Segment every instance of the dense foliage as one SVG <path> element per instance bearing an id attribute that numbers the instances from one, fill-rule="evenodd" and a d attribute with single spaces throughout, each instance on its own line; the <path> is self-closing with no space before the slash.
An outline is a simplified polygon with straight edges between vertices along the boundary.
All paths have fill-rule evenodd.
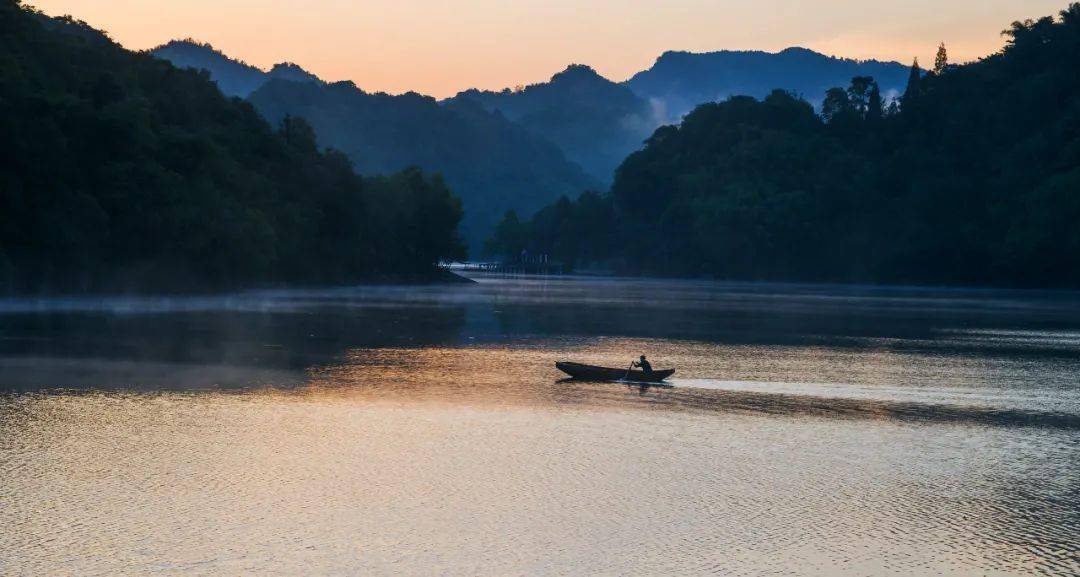
<path id="1" fill-rule="evenodd" d="M 623 162 L 609 195 L 583 203 L 564 202 L 540 214 L 558 215 L 557 222 L 535 219 L 524 223 L 506 219 L 489 248 L 512 258 L 524 247 L 572 263 L 601 259 L 631 272 L 750 279 L 1080 287 L 1080 46 L 1080 4 L 1073 4 L 1056 20 L 1050 18 L 1013 24 L 1004 51 L 967 66 L 949 66 L 940 57 L 934 72 L 924 75 L 916 67 L 901 102 L 888 107 L 873 79 L 857 76 L 849 88 L 828 91 L 821 116 L 806 101 L 780 90 L 760 101 L 745 96 L 699 107 L 681 124 L 658 129 L 643 149 Z M 598 241 L 583 247 L 558 239 L 578 237 L 581 226 L 591 226 Z M 609 208 L 605 216 L 594 213 L 598 204 Z"/>
<path id="2" fill-rule="evenodd" d="M 456 230 L 462 207 L 438 178 L 429 178 L 414 170 L 383 178 L 360 178 L 342 153 L 318 151 L 313 131 L 304 121 L 288 117 L 275 131 L 245 102 L 224 97 L 204 73 L 180 69 L 149 54 L 128 52 L 85 24 L 71 19 L 50 19 L 21 6 L 17 0 L 0 0 L 0 292 L 142 289 L 171 290 L 223 288 L 266 283 L 342 283 L 366 278 L 431 275 L 438 259 L 461 255 Z"/>
<path id="3" fill-rule="evenodd" d="M 643 142 L 661 123 L 647 101 L 637 96 L 628 87 L 605 79 L 588 66 L 573 65 L 553 76 L 549 82 L 495 92 L 472 89 L 458 94 L 454 100 L 469 100 L 479 103 L 487 110 L 498 111 L 512 121 L 555 144 L 573 161 L 577 163 L 601 183 L 610 184 L 615 168 L 631 153 L 641 148 Z"/>

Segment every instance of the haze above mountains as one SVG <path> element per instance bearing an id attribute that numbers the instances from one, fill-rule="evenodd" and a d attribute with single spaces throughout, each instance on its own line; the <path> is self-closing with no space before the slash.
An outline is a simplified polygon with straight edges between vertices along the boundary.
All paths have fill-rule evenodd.
<path id="1" fill-rule="evenodd" d="M 574 197 L 585 190 L 607 188 L 617 166 L 661 125 L 676 123 L 697 105 L 743 94 L 760 98 L 779 87 L 818 103 L 829 87 L 846 85 L 853 76 L 874 76 L 886 96 L 903 91 L 910 69 L 904 64 L 834 58 L 797 47 L 774 53 L 751 51 L 723 51 L 707 53 L 666 52 L 650 68 L 619 84 L 603 77 L 587 66 L 574 64 L 545 82 L 503 91 L 467 90 L 443 101 L 411 92 L 399 95 L 366 92 L 349 82 L 325 82 L 293 63 L 281 63 L 266 71 L 225 55 L 206 44 L 181 39 L 153 49 L 153 54 L 178 66 L 206 70 L 224 94 L 249 100 L 266 119 L 276 124 L 289 115 L 303 117 L 314 127 L 321 145 L 346 152 L 360 173 L 390 173 L 412 165 L 443 174 L 450 188 L 464 200 L 463 233 L 473 255 L 507 209 L 527 215 L 564 195 Z"/>

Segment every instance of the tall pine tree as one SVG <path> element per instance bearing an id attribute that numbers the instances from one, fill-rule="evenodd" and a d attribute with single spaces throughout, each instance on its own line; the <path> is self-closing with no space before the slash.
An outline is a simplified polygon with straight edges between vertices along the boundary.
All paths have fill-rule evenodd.
<path id="1" fill-rule="evenodd" d="M 905 92 L 901 99 L 903 107 L 909 109 L 914 106 L 918 98 L 921 88 L 922 72 L 919 66 L 918 58 L 915 58 L 909 74 L 909 78 Z"/>
<path id="2" fill-rule="evenodd" d="M 876 81 L 872 83 L 868 102 L 867 117 L 870 120 L 874 121 L 882 119 L 884 115 L 884 101 L 882 97 L 878 83 Z"/>

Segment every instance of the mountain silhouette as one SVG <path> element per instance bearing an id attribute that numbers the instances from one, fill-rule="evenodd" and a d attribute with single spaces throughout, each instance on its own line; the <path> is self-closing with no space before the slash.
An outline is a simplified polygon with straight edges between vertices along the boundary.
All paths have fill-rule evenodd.
<path id="1" fill-rule="evenodd" d="M 153 55 L 169 61 L 178 67 L 199 69 L 209 71 L 211 79 L 225 95 L 245 98 L 272 79 L 305 82 L 324 83 L 321 79 L 294 63 L 286 62 L 277 64 L 267 71 L 228 56 L 211 45 L 190 39 L 172 41 L 151 50 Z"/>
<path id="2" fill-rule="evenodd" d="M 531 85 L 518 90 L 484 91 L 473 89 L 461 92 L 452 101 L 472 100 L 490 111 L 497 111 L 534 133 L 556 144 L 572 160 L 580 164 L 590 175 L 604 182 L 610 182 L 615 168 L 630 153 L 641 148 L 643 142 L 659 124 L 648 103 L 625 86 L 606 79 L 587 66 L 575 64 L 556 74 L 548 82 Z"/>
<path id="3" fill-rule="evenodd" d="M 412 166 L 441 173 L 452 190 L 463 199 L 466 214 L 462 226 L 464 236 L 474 255 L 499 219 L 509 209 L 528 214 L 565 194 L 574 198 L 585 189 L 601 187 L 602 182 L 569 161 L 556 145 L 471 101 L 438 102 L 433 98 L 412 92 L 400 95 L 365 92 L 350 82 L 327 83 L 293 63 L 278 64 L 268 72 L 229 57 L 209 45 L 191 40 L 173 41 L 151 51 L 179 66 L 206 70 L 225 95 L 247 98 L 270 123 L 279 124 L 287 115 L 303 117 L 314 127 L 321 147 L 331 147 L 346 153 L 360 174 L 388 174 Z"/>
<path id="4" fill-rule="evenodd" d="M 267 72 L 241 61 L 229 57 L 209 44 L 199 42 L 192 39 L 170 41 L 151 50 L 153 55 L 171 62 L 177 67 L 207 70 L 213 80 L 225 95 L 245 98 L 269 80 Z"/>
<path id="5" fill-rule="evenodd" d="M 796 47 L 778 53 L 722 51 L 709 53 L 665 52 L 649 69 L 620 84 L 605 78 L 586 65 L 572 64 L 546 82 L 500 91 L 466 90 L 442 102 L 412 92 L 398 96 L 365 92 L 348 82 L 328 84 L 293 63 L 281 63 L 268 72 L 229 57 L 209 45 L 188 39 L 170 42 L 152 51 L 179 66 L 206 70 L 226 95 L 248 98 L 272 123 L 280 122 L 287 114 L 306 118 L 316 130 L 321 145 L 343 150 L 361 173 L 385 173 L 412 166 L 443 173 L 449 186 L 462 197 L 466 208 L 465 237 L 474 253 L 507 209 L 526 216 L 562 195 L 574 197 L 587 188 L 604 188 L 612 182 L 615 169 L 662 124 L 677 123 L 697 105 L 736 95 L 764 96 L 778 88 L 802 95 L 816 105 L 829 87 L 846 84 L 853 76 L 874 76 L 886 97 L 898 95 L 907 82 L 908 67 L 895 63 L 841 59 Z"/>
<path id="6" fill-rule="evenodd" d="M 898 96 L 905 88 L 910 67 L 895 62 L 863 61 L 833 57 L 803 48 L 793 47 L 777 53 L 758 51 L 722 51 L 703 53 L 672 51 L 663 53 L 649 69 L 636 74 L 625 83 L 638 96 L 651 102 L 656 109 L 661 111 L 666 123 L 677 122 L 699 104 L 723 100 L 727 97 L 741 95 L 763 98 L 776 89 L 788 90 L 818 105 L 828 88 L 846 85 L 854 76 L 870 76 L 876 80 L 886 98 Z"/>
<path id="7" fill-rule="evenodd" d="M 358 172 L 365 174 L 390 173 L 412 166 L 442 174 L 450 188 L 462 198 L 465 210 L 462 233 L 474 252 L 508 209 L 528 214 L 564 195 L 573 196 L 600 185 L 564 156 L 557 147 L 504 118 L 470 101 L 440 103 L 433 98 L 415 93 L 396 95 L 365 92 L 348 81 L 325 84 L 272 79 L 250 95 L 249 100 L 270 123 L 280 123 L 287 115 L 303 117 L 315 128 L 320 145 L 340 150 L 349 156 Z"/>
<path id="8" fill-rule="evenodd" d="M 277 63 L 266 75 L 266 81 L 274 79 L 305 83 L 309 83 L 323 84 L 322 80 L 313 74 L 305 70 L 298 65 L 290 62 Z"/>

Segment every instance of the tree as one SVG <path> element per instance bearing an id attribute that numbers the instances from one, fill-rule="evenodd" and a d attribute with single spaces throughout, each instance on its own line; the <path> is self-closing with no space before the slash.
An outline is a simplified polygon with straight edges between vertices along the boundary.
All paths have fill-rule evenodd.
<path id="1" fill-rule="evenodd" d="M 870 94 L 869 105 L 867 113 L 867 118 L 871 120 L 880 120 L 884 115 L 884 102 L 878 84 L 874 83 Z"/>
<path id="2" fill-rule="evenodd" d="M 832 88 L 827 91 L 823 102 L 821 116 L 827 122 L 831 122 L 843 114 L 853 110 L 851 99 L 848 92 L 841 88 Z"/>
<path id="3" fill-rule="evenodd" d="M 901 99 L 901 105 L 905 108 L 912 108 L 918 99 L 921 90 L 922 72 L 919 66 L 918 58 L 915 58 L 910 73 L 906 89 Z"/>
<path id="4" fill-rule="evenodd" d="M 879 86 L 873 78 L 868 76 L 857 76 L 852 79 L 850 86 L 846 89 L 836 87 L 827 91 L 823 102 L 821 116 L 827 123 L 848 126 L 865 119 L 881 119 L 884 115 L 884 101 L 881 95 Z"/>
<path id="5" fill-rule="evenodd" d="M 286 115 L 281 123 L 280 132 L 284 139 L 287 145 L 306 152 L 313 152 L 317 150 L 317 140 L 315 132 L 308 122 L 300 117 Z"/>
<path id="6" fill-rule="evenodd" d="M 504 215 L 503 219 L 498 223 L 492 236 L 485 242 L 484 249 L 485 256 L 503 258 L 509 260 L 517 258 L 525 246 L 527 234 L 525 224 L 523 224 L 514 210 L 509 210 Z"/>
<path id="7" fill-rule="evenodd" d="M 859 114 L 865 116 L 871 105 L 870 101 L 872 92 L 877 89 L 877 85 L 872 77 L 864 76 L 858 76 L 851 79 L 851 83 L 847 91 L 851 108 Z M 878 92 L 878 97 L 880 100 L 880 92 Z"/>
<path id="8" fill-rule="evenodd" d="M 935 64 L 933 72 L 936 75 L 942 75 L 948 68 L 948 56 L 945 44 L 942 42 L 939 46 L 935 60 Z"/>

